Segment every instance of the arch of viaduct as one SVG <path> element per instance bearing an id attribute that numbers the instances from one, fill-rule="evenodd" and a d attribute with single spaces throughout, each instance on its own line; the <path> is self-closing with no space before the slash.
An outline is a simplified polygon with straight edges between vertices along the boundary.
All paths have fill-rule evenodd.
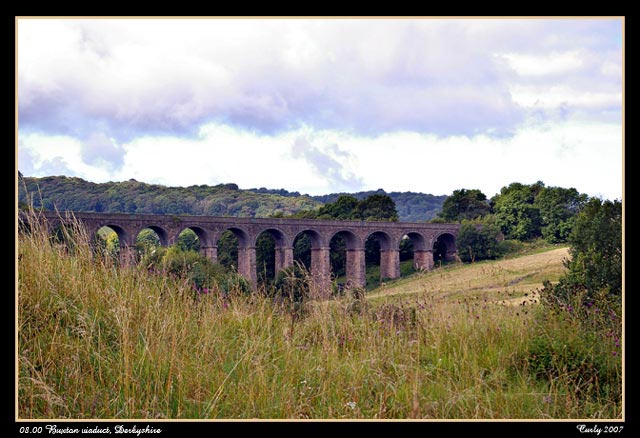
<path id="1" fill-rule="evenodd" d="M 201 253 L 217 262 L 217 242 L 222 233 L 228 230 L 234 233 L 238 240 L 238 252 L 237 269 L 255 288 L 257 283 L 256 264 L 256 241 L 262 232 L 267 232 L 274 237 L 276 249 L 276 272 L 293 264 L 293 246 L 297 235 L 307 234 L 311 242 L 311 272 L 317 282 L 328 287 L 331 280 L 330 241 L 339 232 L 345 239 L 346 245 L 347 281 L 354 286 L 365 286 L 365 242 L 372 236 L 379 240 L 381 251 L 380 264 L 381 278 L 396 278 L 400 276 L 400 263 L 399 252 L 401 240 L 407 237 L 412 240 L 414 251 L 414 267 L 428 270 L 434 266 L 433 249 L 437 239 L 446 246 L 445 259 L 454 259 L 456 251 L 456 238 L 460 225 L 454 224 L 358 221 L 346 221 L 295 219 L 157 215 L 147 214 L 116 214 L 73 212 L 60 213 L 52 212 L 42 212 L 52 230 L 73 217 L 84 226 L 91 237 L 103 226 L 108 226 L 116 232 L 119 238 L 121 263 L 128 264 L 135 260 L 135 241 L 140 231 L 148 227 L 156 232 L 163 246 L 172 245 L 182 231 L 188 228 L 194 231 L 199 238 Z"/>

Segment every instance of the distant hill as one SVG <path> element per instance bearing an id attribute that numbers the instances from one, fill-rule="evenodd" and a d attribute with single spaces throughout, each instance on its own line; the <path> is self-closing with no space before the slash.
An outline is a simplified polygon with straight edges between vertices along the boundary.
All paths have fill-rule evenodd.
<path id="1" fill-rule="evenodd" d="M 19 203 L 26 204 L 28 191 L 36 208 L 43 207 L 50 210 L 55 206 L 60 210 L 96 212 L 164 214 L 176 214 L 248 217 L 266 217 L 276 214 L 288 215 L 303 210 L 315 209 L 328 202 L 332 202 L 345 193 L 337 193 L 320 196 L 311 196 L 285 190 L 261 188 L 242 190 L 235 184 L 220 184 L 215 186 L 197 185 L 186 187 L 169 187 L 161 185 L 139 182 L 133 179 L 121 182 L 94 183 L 76 177 L 52 176 L 39 178 L 19 176 Z M 409 192 L 392 192 L 387 194 L 394 200 L 401 221 L 423 221 L 432 219 L 440 210 L 447 195 L 439 196 Z M 369 195 L 387 193 L 380 189 L 376 191 L 361 192 L 349 194 L 361 200 Z"/>

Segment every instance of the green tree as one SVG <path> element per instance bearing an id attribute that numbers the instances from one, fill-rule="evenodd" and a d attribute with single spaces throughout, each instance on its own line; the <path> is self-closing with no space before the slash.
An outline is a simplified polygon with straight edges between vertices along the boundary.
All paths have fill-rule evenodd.
<path id="1" fill-rule="evenodd" d="M 386 221 L 393 222 L 398 221 L 398 215 L 394 201 L 387 195 L 376 194 L 368 197 L 361 201 L 357 206 L 357 211 L 356 216 L 361 219 L 369 221 Z"/>
<path id="2" fill-rule="evenodd" d="M 499 243 L 500 229 L 496 226 L 489 224 L 478 224 L 470 222 L 464 222 L 458 233 L 457 240 L 458 255 L 463 262 L 470 262 L 488 259 L 494 259 L 500 257 L 502 254 Z"/>
<path id="3" fill-rule="evenodd" d="M 232 231 L 228 230 L 221 234 L 217 242 L 218 250 L 218 263 L 219 263 L 228 270 L 237 270 L 238 250 L 238 240 Z"/>
<path id="4" fill-rule="evenodd" d="M 256 258 L 257 274 L 259 283 L 267 285 L 273 281 L 276 274 L 275 269 L 275 240 L 270 234 L 265 232 L 259 236 L 256 242 Z"/>
<path id="5" fill-rule="evenodd" d="M 587 201 L 587 195 L 581 194 L 574 188 L 548 187 L 544 187 L 535 198 L 534 205 L 539 209 L 542 228 L 541 229 L 542 236 L 550 243 L 566 242 L 570 234 L 574 224 L 574 219 Z"/>
<path id="6" fill-rule="evenodd" d="M 311 270 L 311 240 L 307 234 L 303 234 L 295 240 L 294 247 L 293 251 L 294 259 L 300 262 L 307 270 Z"/>
<path id="7" fill-rule="evenodd" d="M 442 210 L 439 215 L 444 221 L 455 222 L 467 219 L 469 220 L 478 218 L 490 213 L 490 206 L 485 195 L 480 190 L 474 189 L 468 190 L 466 189 L 454 190 L 452 195 L 447 198 L 443 203 Z"/>
<path id="8" fill-rule="evenodd" d="M 527 185 L 519 183 L 513 183 L 506 187 L 502 188 L 500 193 L 492 198 L 493 209 L 497 224 L 500 226 L 502 232 L 507 239 L 527 240 L 542 236 L 542 221 L 539 208 L 535 203 L 536 197 L 544 187 L 544 183 L 540 181 L 532 185 Z"/>
<path id="9" fill-rule="evenodd" d="M 580 291 L 585 292 L 584 298 L 591 301 L 598 293 L 605 292 L 614 296 L 621 296 L 622 288 L 622 203 L 618 201 L 602 201 L 596 198 L 591 198 L 586 204 L 581 212 L 576 218 L 574 227 L 569 238 L 570 248 L 570 260 L 565 263 L 568 271 L 565 277 L 554 287 L 547 285 L 546 289 L 552 291 L 552 295 L 561 300 L 567 300 L 574 294 Z"/>
<path id="10" fill-rule="evenodd" d="M 357 198 L 349 195 L 343 195 L 338 198 L 336 202 L 326 204 L 319 209 L 317 213 L 317 217 L 323 219 L 349 220 L 352 219 L 360 219 L 358 212 L 359 202 Z"/>

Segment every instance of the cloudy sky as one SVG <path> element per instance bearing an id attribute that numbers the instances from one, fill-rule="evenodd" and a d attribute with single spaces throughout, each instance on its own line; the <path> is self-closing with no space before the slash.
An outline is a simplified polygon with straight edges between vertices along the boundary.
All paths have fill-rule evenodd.
<path id="1" fill-rule="evenodd" d="M 622 197 L 622 19 L 49 19 L 18 19 L 18 169 L 27 176 L 68 175 L 99 182 L 131 179 L 173 186 L 201 184 L 237 183 L 241 188 L 280 188 L 312 194 L 375 189 L 447 194 L 458 188 L 479 188 L 490 197 L 511 182 L 531 183 L 540 180 L 551 186 L 575 187 L 582 192 L 611 199 Z"/>

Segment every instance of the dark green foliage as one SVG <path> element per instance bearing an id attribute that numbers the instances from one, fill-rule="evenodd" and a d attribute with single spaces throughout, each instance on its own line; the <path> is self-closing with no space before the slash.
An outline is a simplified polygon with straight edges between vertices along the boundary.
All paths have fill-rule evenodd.
<path id="1" fill-rule="evenodd" d="M 439 215 L 445 222 L 456 222 L 467 219 L 468 220 L 475 219 L 484 216 L 490 212 L 490 206 L 485 195 L 480 190 L 474 189 L 470 190 L 464 189 L 454 191 L 452 195 L 448 197 L 443 203 L 442 210 Z"/>
<path id="2" fill-rule="evenodd" d="M 568 241 L 571 245 L 570 258 L 565 264 L 568 271 L 556 286 L 547 285 L 543 291 L 543 296 L 547 301 L 565 303 L 572 299 L 576 294 L 581 294 L 586 302 L 592 302 L 601 293 L 614 296 L 619 300 L 622 292 L 622 204 L 618 201 L 603 201 L 593 197 L 584 207 L 581 213 L 576 217 L 574 226 Z"/>
<path id="3" fill-rule="evenodd" d="M 357 209 L 358 209 L 358 215 L 360 219 L 370 221 L 385 221 L 394 222 L 398 221 L 398 213 L 397 213 L 394 201 L 387 195 L 375 194 L 377 195 L 372 195 L 359 202 Z"/>
<path id="4" fill-rule="evenodd" d="M 258 283 L 267 285 L 273 281 L 275 277 L 275 239 L 268 233 L 262 233 L 258 238 L 256 242 L 256 260 Z"/>
<path id="5" fill-rule="evenodd" d="M 294 243 L 294 251 L 293 249 L 294 260 L 296 260 L 300 263 L 307 269 L 311 269 L 311 240 L 307 234 L 303 234 L 297 238 Z"/>
<path id="6" fill-rule="evenodd" d="M 353 196 L 344 195 L 339 197 L 336 202 L 327 204 L 317 210 L 317 219 L 323 219 L 346 220 L 360 219 L 359 208 L 359 201 Z"/>
<path id="7" fill-rule="evenodd" d="M 342 235 L 338 234 L 333 237 L 330 243 L 330 256 L 331 270 L 334 276 L 339 277 L 346 275 L 346 242 Z"/>
<path id="8" fill-rule="evenodd" d="M 413 243 L 411 239 L 407 238 L 408 239 L 402 239 L 400 243 L 399 247 L 400 255 L 399 253 L 400 261 L 404 261 L 413 259 Z"/>
<path id="9" fill-rule="evenodd" d="M 300 212 L 290 216 L 296 218 L 318 219 L 335 220 L 354 220 L 377 221 L 398 221 L 398 214 L 393 201 L 388 195 L 376 194 L 360 200 L 350 195 L 342 195 L 334 202 L 328 203 L 314 211 Z"/>
<path id="10" fill-rule="evenodd" d="M 570 282 L 583 284 L 590 291 L 606 289 L 613 295 L 621 295 L 622 289 L 622 203 L 618 201 L 603 201 L 594 198 L 590 200 L 577 218 L 569 240 L 571 244 L 571 260 L 568 265 Z"/>
<path id="11" fill-rule="evenodd" d="M 587 200 L 587 195 L 581 194 L 574 188 L 567 189 L 559 187 L 544 187 L 535 198 L 534 205 L 538 207 L 541 219 L 542 235 L 548 242 L 553 243 L 566 242 L 573 226 L 575 216 L 579 213 Z"/>
<path id="12" fill-rule="evenodd" d="M 493 197 L 491 201 L 496 222 L 500 227 L 506 238 L 510 239 L 527 240 L 543 237 L 550 243 L 566 242 L 573 226 L 575 217 L 580 211 L 587 199 L 586 195 L 579 193 L 575 188 L 547 187 L 540 181 L 534 184 L 530 185 L 514 183 L 502 188 L 500 194 Z"/>
<path id="13" fill-rule="evenodd" d="M 359 192 L 348 195 L 354 197 L 360 201 L 372 195 L 387 195 L 392 199 L 396 206 L 397 212 L 400 220 L 408 222 L 423 222 L 433 219 L 441 209 L 443 203 L 447 197 L 446 195 L 435 196 L 435 195 L 411 192 L 386 192 L 381 189 L 374 191 Z M 313 199 L 325 203 L 334 203 L 341 195 L 347 195 L 346 193 L 336 193 L 332 194 L 319 196 L 313 196 Z"/>
<path id="14" fill-rule="evenodd" d="M 538 379 L 552 379 L 567 383 L 580 398 L 619 400 L 621 396 L 621 338 L 622 244 L 622 204 L 618 201 L 604 201 L 592 197 L 577 216 L 569 239 L 571 260 L 566 261 L 567 273 L 555 286 L 546 281 L 540 295 L 543 306 L 542 318 L 554 318 L 563 322 L 562 329 L 552 333 L 542 332 L 532 339 L 527 365 L 534 370 Z"/>
<path id="15" fill-rule="evenodd" d="M 220 235 L 217 243 L 218 247 L 218 262 L 224 267 L 229 270 L 237 270 L 238 248 L 238 240 L 232 231 L 226 231 Z"/>
<path id="16" fill-rule="evenodd" d="M 499 243 L 500 231 L 498 227 L 488 224 L 484 224 L 479 227 L 473 223 L 464 223 L 459 230 L 457 240 L 458 255 L 463 262 L 470 262 L 497 258 L 503 255 Z"/>
<path id="17" fill-rule="evenodd" d="M 506 238 L 511 239 L 526 240 L 538 237 L 542 235 L 542 222 L 539 207 L 534 205 L 535 197 L 545 185 L 541 182 L 531 185 L 526 185 L 519 183 L 513 183 L 506 187 L 502 188 L 500 193 L 492 198 L 492 204 L 495 217 L 497 222 Z"/>
<path id="18" fill-rule="evenodd" d="M 365 263 L 367 266 L 376 265 L 380 265 L 380 244 L 378 240 L 374 237 L 370 237 L 365 243 Z"/>

